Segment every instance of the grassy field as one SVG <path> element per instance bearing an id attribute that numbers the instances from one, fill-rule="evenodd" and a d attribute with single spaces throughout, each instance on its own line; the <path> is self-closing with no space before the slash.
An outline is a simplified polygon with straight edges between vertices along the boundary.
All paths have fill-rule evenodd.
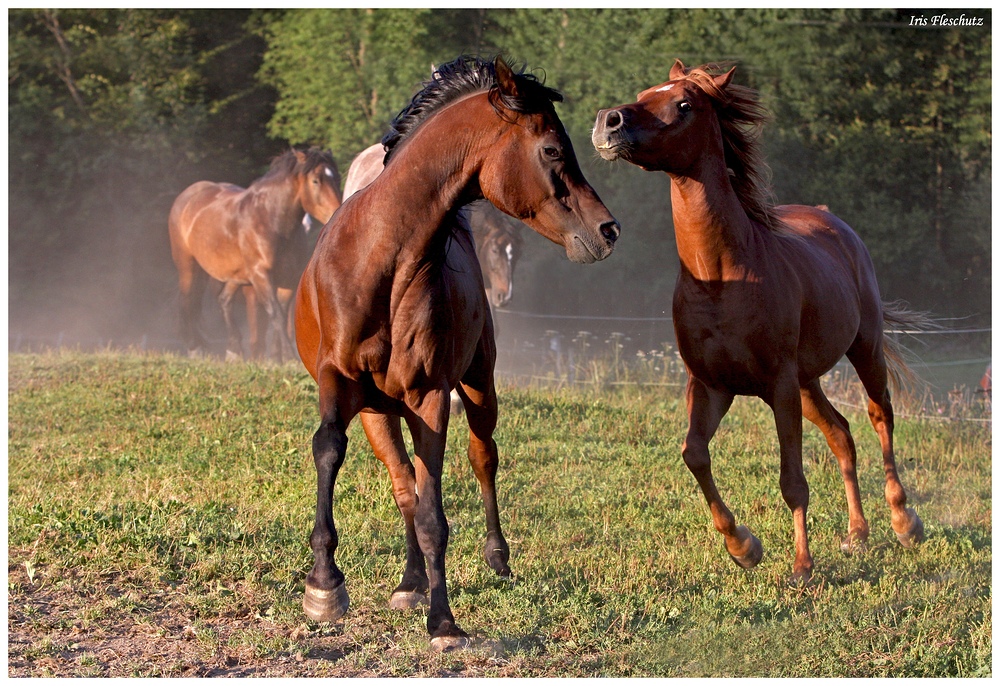
<path id="1" fill-rule="evenodd" d="M 909 677 L 991 675 L 991 437 L 988 423 L 899 421 L 896 434 L 902 480 L 927 529 L 927 541 L 913 551 L 900 548 L 890 528 L 877 441 L 865 417 L 848 410 L 861 456 L 858 467 L 872 534 L 867 553 L 846 557 L 838 549 L 847 521 L 840 473 L 819 432 L 807 426 L 803 458 L 811 489 L 810 532 L 817 573 L 805 588 L 791 587 L 791 519 L 778 490 L 777 446 L 770 415 L 758 400 L 738 399 L 712 444 L 717 482 L 733 510 L 765 543 L 764 561 L 749 573 L 732 564 L 711 524 L 704 501 L 678 454 L 687 419 L 678 389 L 585 391 L 500 389 L 501 515 L 512 550 L 513 583 L 494 576 L 481 558 L 484 524 L 477 483 L 465 458 L 464 421 L 452 421 L 445 480 L 445 507 L 452 529 L 447 565 L 452 606 L 460 624 L 477 638 L 477 647 L 463 653 L 429 654 L 423 614 L 391 612 L 386 601 L 404 566 L 402 529 L 383 466 L 373 458 L 357 421 L 351 426 L 349 456 L 337 485 L 335 515 L 341 535 L 338 562 L 346 574 L 353 607 L 333 626 L 308 623 L 300 608 L 303 580 L 312 563 L 307 541 L 313 515 L 315 478 L 309 446 L 317 420 L 314 382 L 297 366 L 232 365 L 173 356 L 63 353 L 9 356 L 8 473 L 9 676 L 664 676 Z"/>

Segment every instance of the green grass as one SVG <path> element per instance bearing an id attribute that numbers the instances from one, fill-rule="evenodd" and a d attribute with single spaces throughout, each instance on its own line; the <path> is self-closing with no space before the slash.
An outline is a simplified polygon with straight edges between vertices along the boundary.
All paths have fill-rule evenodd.
<path id="1" fill-rule="evenodd" d="M 909 677 L 991 675 L 991 439 L 988 424 L 899 421 L 896 436 L 901 478 L 927 529 L 927 541 L 912 551 L 899 547 L 889 525 L 877 440 L 865 417 L 847 412 L 858 444 L 861 488 L 872 532 L 867 553 L 847 557 L 838 551 L 847 523 L 842 480 L 820 433 L 807 426 L 803 459 L 811 491 L 809 525 L 817 573 L 806 588 L 791 587 L 791 520 L 778 489 L 777 445 L 770 414 L 759 400 L 738 399 L 712 444 L 716 479 L 730 507 L 765 543 L 764 561 L 749 573 L 731 564 L 710 521 L 704 499 L 678 455 L 686 424 L 683 398 L 677 390 L 597 392 L 500 389 L 500 513 L 512 551 L 513 583 L 495 577 L 481 558 L 484 524 L 477 483 L 465 458 L 466 430 L 462 418 L 452 422 L 446 460 L 445 507 L 451 527 L 447 574 L 453 609 L 460 624 L 488 647 L 457 654 L 430 655 L 422 615 L 390 612 L 386 604 L 404 561 L 402 528 L 384 468 L 372 455 L 357 421 L 351 426 L 349 456 L 337 484 L 335 514 L 341 537 L 337 560 L 347 576 L 353 606 L 341 625 L 304 627 L 300 593 L 312 560 L 307 541 L 313 515 L 315 479 L 309 445 L 317 420 L 315 384 L 298 366 L 235 365 L 171 356 L 61 353 L 9 356 L 8 511 L 9 602 L 26 630 L 36 627 L 49 638 L 28 649 L 27 660 L 64 652 L 69 626 L 108 628 L 125 615 L 154 636 L 159 610 L 174 606 L 193 619 L 187 635 L 206 656 L 225 651 L 264 661 L 309 659 L 331 674 L 523 676 L 664 676 Z M 41 591 L 82 598 L 78 612 L 63 619 L 39 616 L 30 596 Z M 80 676 L 90 675 L 97 657 L 85 653 L 77 659 Z M 218 622 L 235 617 L 240 628 L 221 636 Z M 135 675 L 160 673 L 136 661 Z"/>

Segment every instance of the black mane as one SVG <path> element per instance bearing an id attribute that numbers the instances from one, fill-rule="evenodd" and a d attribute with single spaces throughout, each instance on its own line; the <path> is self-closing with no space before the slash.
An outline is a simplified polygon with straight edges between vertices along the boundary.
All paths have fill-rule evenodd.
<path id="1" fill-rule="evenodd" d="M 552 102 L 562 101 L 562 96 L 558 91 L 545 86 L 534 75 L 524 73 L 524 69 L 514 75 L 522 94 L 519 98 L 506 97 L 498 87 L 494 63 L 479 57 L 463 56 L 437 68 L 432 77 L 397 116 L 390 125 L 390 131 L 381 139 L 386 152 L 383 162 L 387 164 L 394 148 L 420 124 L 441 108 L 461 97 L 474 92 L 489 91 L 490 100 L 498 111 L 502 107 L 512 111 L 527 113 L 540 111 Z"/>

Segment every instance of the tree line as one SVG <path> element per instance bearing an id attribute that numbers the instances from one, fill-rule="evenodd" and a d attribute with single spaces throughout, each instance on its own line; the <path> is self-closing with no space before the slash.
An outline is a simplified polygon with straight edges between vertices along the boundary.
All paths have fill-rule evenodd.
<path id="1" fill-rule="evenodd" d="M 344 173 L 354 155 L 382 137 L 389 122 L 437 65 L 462 54 L 506 54 L 564 93 L 565 101 L 557 106 L 588 177 L 624 227 L 618 255 L 585 271 L 568 264 L 543 241 L 529 240 L 520 272 L 522 308 L 543 311 L 655 315 L 667 309 L 676 271 L 666 177 L 596 160 L 588 138 L 597 109 L 631 101 L 640 90 L 663 81 L 675 57 L 690 65 L 715 62 L 737 65 L 737 81 L 758 89 L 773 116 L 764 133 L 776 201 L 826 205 L 858 231 L 872 253 L 884 295 L 944 315 L 989 317 L 991 277 L 991 11 L 964 10 L 984 25 L 946 25 L 932 20 L 941 10 L 621 9 L 357 9 L 245 10 L 9 9 L 9 275 L 11 320 L 53 310 L 96 309 L 97 326 L 123 320 L 139 326 L 151 316 L 150 301 L 169 302 L 175 289 L 165 229 L 170 202 L 185 186 L 202 178 L 246 185 L 264 172 L 270 159 L 293 143 L 329 147 Z"/>

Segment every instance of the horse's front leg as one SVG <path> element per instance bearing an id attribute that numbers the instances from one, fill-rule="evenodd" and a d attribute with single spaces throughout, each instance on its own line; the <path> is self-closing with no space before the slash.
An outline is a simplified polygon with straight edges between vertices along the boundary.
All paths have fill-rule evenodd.
<path id="1" fill-rule="evenodd" d="M 764 398 L 773 410 L 780 449 L 780 472 L 779 481 L 783 498 L 792 513 L 794 532 L 795 558 L 793 564 L 792 583 L 802 583 L 812 576 L 813 560 L 809 550 L 807 528 L 807 511 L 809 499 L 809 491 L 802 465 L 802 403 L 796 370 L 791 368 L 778 375 L 769 398 Z"/>
<path id="2" fill-rule="evenodd" d="M 259 302 L 264 309 L 271 329 L 274 334 L 278 349 L 277 356 L 280 362 L 286 359 L 294 359 L 293 348 L 288 336 L 286 320 L 283 309 L 277 297 L 273 283 L 266 273 L 262 272 L 251 278 L 252 286 Z"/>
<path id="3" fill-rule="evenodd" d="M 463 648 L 469 645 L 469 636 L 456 625 L 448 600 L 446 581 L 445 560 L 449 531 L 442 500 L 442 478 L 445 444 L 449 414 L 449 389 L 446 383 L 411 404 L 406 419 L 414 441 L 417 492 L 418 500 L 414 516 L 415 531 L 420 548 L 426 560 L 430 597 L 427 627 L 430 634 L 432 650 L 441 651 Z"/>
<path id="4" fill-rule="evenodd" d="M 240 361 L 243 356 L 243 351 L 240 334 L 233 318 L 232 309 L 232 301 L 235 294 L 240 287 L 240 283 L 233 281 L 227 281 L 218 297 L 223 316 L 227 334 L 226 361 Z"/>
<path id="5" fill-rule="evenodd" d="M 715 527 L 724 537 L 726 550 L 737 565 L 744 568 L 751 568 L 757 565 L 762 557 L 763 551 L 761 543 L 745 526 L 736 524 L 736 519 L 722 499 L 715 484 L 711 469 L 711 458 L 708 446 L 722 419 L 731 405 L 734 396 L 710 388 L 689 373 L 686 396 L 689 418 L 689 428 L 682 447 L 682 454 L 685 464 L 695 477 L 707 501 Z"/>
<path id="6" fill-rule="evenodd" d="M 303 605 L 306 615 L 315 621 L 332 621 L 343 615 L 349 607 L 349 598 L 346 590 L 344 573 L 337 566 L 334 557 L 339 540 L 333 517 L 332 506 L 336 479 L 345 457 L 348 442 L 346 430 L 354 411 L 343 409 L 349 406 L 349 398 L 338 397 L 337 385 L 330 375 L 322 375 L 319 380 L 321 424 L 313 436 L 313 452 L 317 478 L 317 500 L 314 526 L 309 540 L 314 556 L 314 565 L 306 578 Z"/>

